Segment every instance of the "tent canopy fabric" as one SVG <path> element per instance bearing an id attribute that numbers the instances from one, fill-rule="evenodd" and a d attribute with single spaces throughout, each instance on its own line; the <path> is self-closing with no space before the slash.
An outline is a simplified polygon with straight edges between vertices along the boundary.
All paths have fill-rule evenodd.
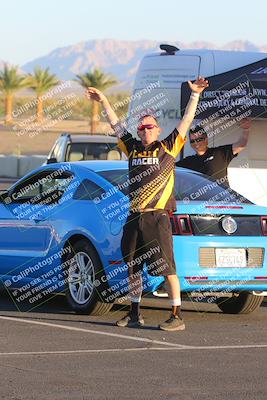
<path id="1" fill-rule="evenodd" d="M 221 120 L 229 123 L 231 122 L 235 123 L 246 117 L 257 118 L 267 118 L 267 57 L 259 61 L 231 71 L 205 78 L 209 80 L 209 87 L 203 93 L 199 102 L 195 118 L 202 121 L 206 119 L 206 123 L 211 123 L 212 121 Z M 183 114 L 190 96 L 190 90 L 187 82 L 183 82 L 181 90 L 181 109 Z"/>

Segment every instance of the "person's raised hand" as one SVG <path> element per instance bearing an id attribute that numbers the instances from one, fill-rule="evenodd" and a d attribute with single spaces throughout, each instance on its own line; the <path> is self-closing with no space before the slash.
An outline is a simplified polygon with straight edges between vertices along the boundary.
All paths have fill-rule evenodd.
<path id="1" fill-rule="evenodd" d="M 105 95 L 99 90 L 93 87 L 88 87 L 86 90 L 85 95 L 87 98 L 88 99 L 92 99 L 98 102 L 101 102 L 106 99 Z"/>
<path id="2" fill-rule="evenodd" d="M 201 93 L 206 89 L 209 85 L 208 81 L 204 78 L 200 76 L 199 76 L 195 82 L 188 81 L 188 84 L 192 92 L 200 94 Z"/>
<path id="3" fill-rule="evenodd" d="M 239 125 L 241 129 L 245 130 L 249 130 L 251 127 L 251 119 L 249 118 L 244 118 L 240 121 Z"/>

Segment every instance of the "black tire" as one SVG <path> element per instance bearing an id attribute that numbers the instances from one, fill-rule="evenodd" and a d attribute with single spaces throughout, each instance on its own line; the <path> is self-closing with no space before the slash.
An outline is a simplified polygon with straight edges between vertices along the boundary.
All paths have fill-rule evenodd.
<path id="1" fill-rule="evenodd" d="M 68 270 L 66 282 L 66 297 L 69 304 L 74 311 L 78 314 L 103 315 L 109 312 L 113 305 L 112 303 L 106 303 L 102 301 L 100 293 L 101 293 L 101 287 L 96 288 L 93 284 L 96 276 L 99 280 L 103 267 L 97 253 L 90 243 L 86 239 L 82 239 L 72 244 L 69 243 L 73 251 L 65 258 L 65 269 Z M 82 272 L 81 265 L 83 265 L 83 270 Z M 66 261 L 72 260 L 69 262 Z"/>
<path id="2" fill-rule="evenodd" d="M 235 293 L 230 298 L 224 297 L 218 298 L 216 302 L 219 307 L 223 313 L 230 314 L 247 314 L 252 312 L 259 308 L 265 296 L 256 296 L 248 292 L 243 292 L 239 294 Z"/>

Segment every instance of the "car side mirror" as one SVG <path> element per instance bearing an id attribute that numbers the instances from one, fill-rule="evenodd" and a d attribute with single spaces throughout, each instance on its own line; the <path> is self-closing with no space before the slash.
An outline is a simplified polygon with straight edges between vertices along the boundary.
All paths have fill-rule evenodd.
<path id="1" fill-rule="evenodd" d="M 57 163 L 58 162 L 56 158 L 51 158 L 47 159 L 47 164 Z"/>

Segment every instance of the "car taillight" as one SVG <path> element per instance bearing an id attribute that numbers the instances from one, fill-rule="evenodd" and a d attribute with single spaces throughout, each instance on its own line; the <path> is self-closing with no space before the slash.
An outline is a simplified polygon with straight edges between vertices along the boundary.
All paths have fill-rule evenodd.
<path id="1" fill-rule="evenodd" d="M 193 235 L 192 227 L 189 215 L 175 215 L 175 214 L 170 217 L 172 227 L 172 231 L 173 235 Z"/>
<path id="2" fill-rule="evenodd" d="M 261 217 L 261 221 L 262 231 L 263 235 L 266 235 L 267 237 L 267 216 L 263 216 Z"/>

